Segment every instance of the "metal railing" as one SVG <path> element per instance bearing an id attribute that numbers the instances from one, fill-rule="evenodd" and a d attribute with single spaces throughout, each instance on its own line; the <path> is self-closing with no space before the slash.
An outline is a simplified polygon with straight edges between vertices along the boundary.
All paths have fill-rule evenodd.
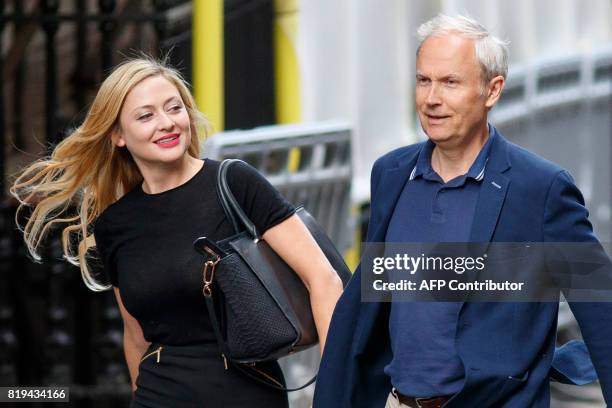
<path id="1" fill-rule="evenodd" d="M 297 205 L 303 205 L 325 229 L 332 240 L 342 252 L 352 243 L 354 223 L 350 220 L 350 187 L 352 179 L 351 158 L 351 129 L 346 123 L 328 123 L 272 126 L 246 130 L 230 131 L 216 134 L 203 144 L 203 155 L 213 159 L 236 158 L 242 159 L 257 169 L 291 202 Z"/>

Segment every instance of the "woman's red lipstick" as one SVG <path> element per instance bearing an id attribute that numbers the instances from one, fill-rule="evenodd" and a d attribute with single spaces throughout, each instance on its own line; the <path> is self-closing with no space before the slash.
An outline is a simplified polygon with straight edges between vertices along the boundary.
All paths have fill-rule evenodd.
<path id="1" fill-rule="evenodd" d="M 166 148 L 170 148 L 175 146 L 179 144 L 180 140 L 180 134 L 178 133 L 172 133 L 162 137 L 155 141 L 155 145 L 156 143 L 159 147 Z"/>

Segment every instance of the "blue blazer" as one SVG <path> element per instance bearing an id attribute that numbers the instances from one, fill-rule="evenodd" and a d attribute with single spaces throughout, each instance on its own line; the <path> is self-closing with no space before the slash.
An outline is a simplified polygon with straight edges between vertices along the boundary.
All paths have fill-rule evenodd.
<path id="1" fill-rule="evenodd" d="M 449 408 L 470 407 L 538 408 L 550 406 L 549 377 L 567 383 L 584 384 L 599 379 L 607 402 L 612 403 L 612 303 L 571 303 L 571 308 L 580 325 L 585 342 L 573 341 L 555 350 L 558 302 L 489 303 L 465 302 L 461 306 L 456 333 L 456 347 L 465 369 L 464 387 L 444 406 Z M 494 129 L 491 149 L 471 231 L 471 242 L 596 242 L 582 196 L 568 173 L 556 165 L 508 141 Z M 359 266 L 335 308 L 321 364 L 314 397 L 314 408 L 382 408 L 391 388 L 390 379 L 382 370 L 391 360 L 388 322 L 390 303 L 361 303 L 361 271 Z M 420 143 L 395 150 L 378 159 L 374 165 L 371 177 L 371 215 L 366 242 L 383 242 L 396 203 L 424 144 Z"/>

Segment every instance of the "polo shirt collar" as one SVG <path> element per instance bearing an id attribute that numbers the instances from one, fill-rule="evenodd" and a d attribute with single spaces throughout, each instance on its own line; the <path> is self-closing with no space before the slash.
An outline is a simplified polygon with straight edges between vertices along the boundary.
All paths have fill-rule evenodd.
<path id="1" fill-rule="evenodd" d="M 418 177 L 422 177 L 426 179 L 434 180 L 439 178 L 431 166 L 431 157 L 435 144 L 429 139 L 428 139 L 419 153 L 416 164 L 410 175 L 409 180 L 413 180 Z M 493 126 L 488 123 L 489 136 L 485 144 L 481 149 L 478 155 L 465 176 L 467 178 L 471 178 L 477 181 L 481 181 L 484 177 L 485 170 L 491 148 L 492 143 L 496 136 Z"/>

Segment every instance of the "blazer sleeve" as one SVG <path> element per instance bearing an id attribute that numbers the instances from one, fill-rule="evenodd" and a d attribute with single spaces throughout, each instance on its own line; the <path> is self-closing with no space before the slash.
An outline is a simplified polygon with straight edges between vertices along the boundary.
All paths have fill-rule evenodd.
<path id="1" fill-rule="evenodd" d="M 543 234 L 545 242 L 563 242 L 594 243 L 593 247 L 601 247 L 601 253 L 595 254 L 609 260 L 594 235 L 592 226 L 588 218 L 588 211 L 585 206 L 584 198 L 567 171 L 562 171 L 557 174 L 552 183 L 547 197 L 544 218 Z M 570 302 L 570 306 L 579 324 L 592 361 L 600 381 L 605 400 L 608 404 L 612 404 L 612 302 Z"/>

